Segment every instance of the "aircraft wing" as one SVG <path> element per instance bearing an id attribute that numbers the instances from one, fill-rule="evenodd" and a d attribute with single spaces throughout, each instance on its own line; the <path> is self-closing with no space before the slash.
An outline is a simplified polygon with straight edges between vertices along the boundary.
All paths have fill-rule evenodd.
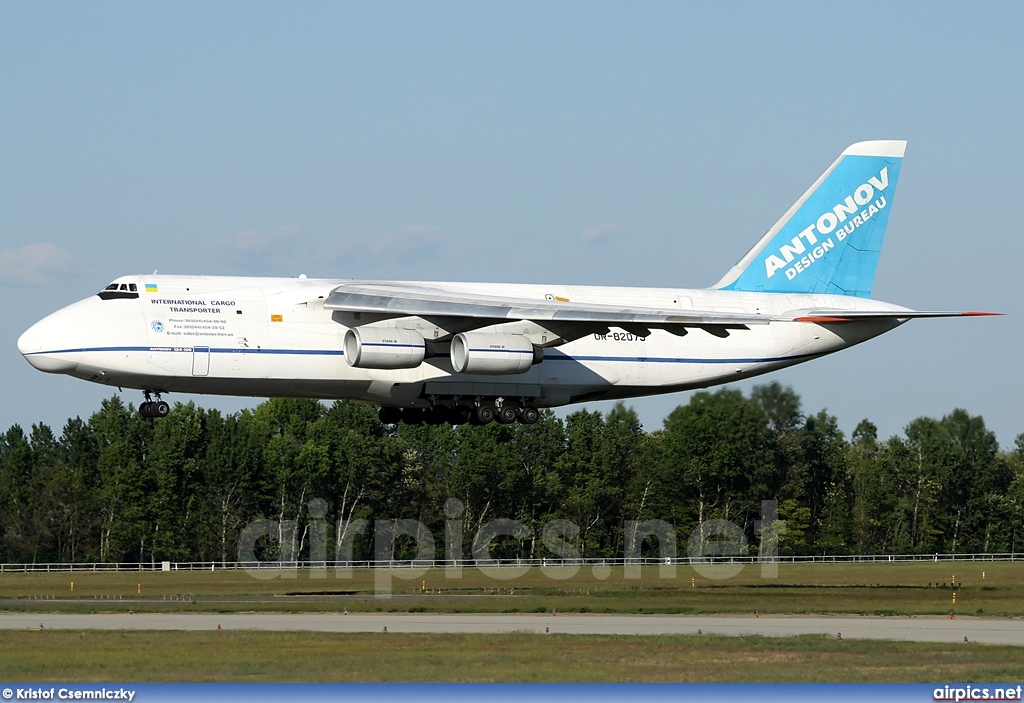
<path id="1" fill-rule="evenodd" d="M 730 330 L 745 330 L 750 326 L 782 321 L 826 324 L 873 320 L 994 315 L 999 313 L 946 311 L 813 309 L 793 311 L 779 315 L 690 310 L 575 302 L 564 300 L 533 299 L 458 292 L 423 284 L 353 282 L 333 289 L 324 302 L 324 309 L 352 313 L 366 313 L 387 317 L 455 318 L 473 322 L 469 327 L 479 327 L 513 321 L 528 320 L 539 323 L 557 323 L 560 328 L 572 327 L 583 333 L 596 327 L 613 326 L 646 335 L 651 328 L 663 329 L 684 336 L 687 328 L 703 330 L 715 336 L 726 337 Z"/>
<path id="2" fill-rule="evenodd" d="M 323 303 L 326 310 L 366 313 L 397 317 L 408 316 L 479 319 L 481 325 L 520 320 L 529 320 L 537 322 L 578 323 L 593 325 L 630 325 L 651 328 L 701 328 L 713 333 L 735 329 L 746 329 L 748 325 L 769 323 L 768 317 L 751 314 L 677 309 L 666 310 L 653 307 L 627 306 L 458 293 L 428 286 L 395 284 L 355 284 L 336 287 Z"/>

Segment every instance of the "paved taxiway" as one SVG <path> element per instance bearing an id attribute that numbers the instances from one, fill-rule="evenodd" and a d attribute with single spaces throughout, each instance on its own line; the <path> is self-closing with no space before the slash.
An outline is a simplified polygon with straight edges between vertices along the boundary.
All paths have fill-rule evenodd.
<path id="1" fill-rule="evenodd" d="M 182 613 L 144 614 L 0 614 L 0 629 L 25 629 L 42 627 L 50 629 L 214 630 L 219 626 L 226 630 L 338 632 L 382 632 L 386 626 L 388 633 L 495 633 L 521 631 L 539 633 L 581 634 L 640 635 L 675 634 L 694 635 L 700 630 L 703 634 L 786 636 L 805 634 L 822 634 L 835 637 L 841 632 L 843 639 L 886 639 L 928 642 L 962 642 L 964 637 L 979 643 L 1024 645 L 1024 620 L 964 617 L 953 620 L 935 617 L 779 616 L 681 616 L 591 615 L 368 614 L 297 614 L 275 613 L 186 614 Z"/>

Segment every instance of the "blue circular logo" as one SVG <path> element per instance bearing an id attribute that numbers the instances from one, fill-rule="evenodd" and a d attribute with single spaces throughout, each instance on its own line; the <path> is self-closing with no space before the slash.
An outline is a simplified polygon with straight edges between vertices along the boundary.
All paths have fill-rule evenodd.
<path id="1" fill-rule="evenodd" d="M 154 320 L 151 324 L 153 331 L 159 333 L 163 331 L 164 327 L 163 323 L 158 320 Z"/>

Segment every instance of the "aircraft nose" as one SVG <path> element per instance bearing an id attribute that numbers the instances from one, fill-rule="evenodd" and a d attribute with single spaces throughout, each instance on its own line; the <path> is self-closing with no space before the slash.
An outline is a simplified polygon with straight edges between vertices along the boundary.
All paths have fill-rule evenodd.
<path id="1" fill-rule="evenodd" d="M 22 355 L 27 356 L 42 351 L 44 347 L 43 341 L 44 335 L 41 330 L 42 322 L 35 324 L 22 334 L 18 340 L 18 347 L 19 351 Z"/>
<path id="2" fill-rule="evenodd" d="M 38 322 L 21 335 L 18 341 L 18 350 L 32 366 L 39 370 L 51 373 L 66 373 L 72 370 L 77 366 L 75 362 L 62 357 L 59 353 L 61 349 L 58 345 L 60 324 L 54 319 L 54 314 Z"/>

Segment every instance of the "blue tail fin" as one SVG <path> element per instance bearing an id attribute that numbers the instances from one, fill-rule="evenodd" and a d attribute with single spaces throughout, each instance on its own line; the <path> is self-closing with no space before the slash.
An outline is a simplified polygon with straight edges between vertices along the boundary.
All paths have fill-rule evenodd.
<path id="1" fill-rule="evenodd" d="M 826 293 L 865 297 L 870 295 L 906 145 L 906 141 L 869 141 L 851 145 L 715 287 L 725 290 L 795 293 Z"/>

